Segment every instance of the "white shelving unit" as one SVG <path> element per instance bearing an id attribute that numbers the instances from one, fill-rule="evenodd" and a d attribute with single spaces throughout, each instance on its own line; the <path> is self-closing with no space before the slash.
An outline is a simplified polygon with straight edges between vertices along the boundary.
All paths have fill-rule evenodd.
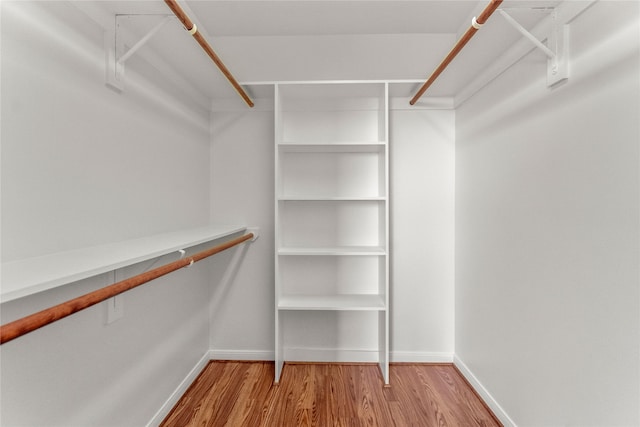
<path id="1" fill-rule="evenodd" d="M 3 263 L 2 268 L 0 300 L 3 303 L 101 274 L 204 243 L 245 231 L 246 226 L 208 226 L 161 234 L 104 245 L 84 248 L 16 261 Z"/>
<path id="2" fill-rule="evenodd" d="M 325 312 L 311 320 L 326 319 L 326 328 L 316 322 L 313 327 L 321 330 L 321 343 L 303 343 L 304 347 L 313 348 L 329 343 L 323 354 L 335 354 L 337 359 L 344 353 L 340 347 L 350 346 L 350 342 L 333 340 L 333 336 L 342 336 L 346 333 L 377 337 L 376 348 L 346 348 L 348 354 L 376 354 L 375 358 L 380 365 L 384 382 L 388 384 L 389 324 L 389 262 L 388 106 L 388 84 L 365 82 L 276 83 L 275 92 L 275 159 L 276 183 L 275 224 L 276 228 L 275 285 L 276 303 L 275 316 L 275 383 L 279 380 L 290 347 L 300 344 L 288 342 L 291 337 L 305 336 L 304 326 L 312 312 Z M 311 340 L 314 334 L 305 334 Z"/>

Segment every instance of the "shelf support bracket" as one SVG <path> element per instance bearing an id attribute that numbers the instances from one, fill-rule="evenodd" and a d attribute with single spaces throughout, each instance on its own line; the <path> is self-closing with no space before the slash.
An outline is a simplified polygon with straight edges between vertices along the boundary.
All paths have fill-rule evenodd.
<path id="1" fill-rule="evenodd" d="M 558 22 L 558 14 L 555 10 L 552 15 L 553 23 L 552 29 L 547 41 L 549 45 L 554 49 L 556 54 L 553 58 L 549 58 L 547 62 L 547 86 L 552 87 L 562 82 L 566 81 L 569 77 L 569 69 L 570 65 L 569 60 L 569 28 L 569 24 Z"/>
<path id="2" fill-rule="evenodd" d="M 114 28 L 106 31 L 105 36 L 106 64 L 106 82 L 107 86 L 120 93 L 124 88 L 124 82 L 125 62 L 142 47 L 161 29 L 170 21 L 175 18 L 171 15 L 160 15 L 165 17 L 136 43 L 125 52 L 126 47 L 118 33 L 120 26 L 120 22 L 121 17 L 140 16 L 142 15 L 115 15 Z"/>
<path id="3" fill-rule="evenodd" d="M 552 30 L 547 39 L 547 44 L 553 48 L 553 50 L 545 44 L 520 24 L 510 15 L 503 9 L 498 10 L 505 20 L 538 48 L 544 52 L 547 57 L 547 86 L 551 87 L 567 79 L 569 72 L 568 54 L 569 46 L 568 25 L 564 24 L 559 24 L 557 18 L 557 12 L 553 9 L 551 17 L 553 20 Z"/>
<path id="4" fill-rule="evenodd" d="M 259 231 L 260 231 L 259 227 L 248 227 L 246 231 L 253 234 L 253 237 L 251 238 L 251 242 L 255 242 L 259 237 L 260 236 Z"/>
<path id="5" fill-rule="evenodd" d="M 521 25 L 503 9 L 498 10 L 505 20 L 511 25 L 525 37 L 531 41 L 534 45 L 540 49 L 546 54 L 548 58 L 553 58 L 557 55 L 543 43 L 537 39 L 537 38 Z"/>
<path id="6" fill-rule="evenodd" d="M 117 60 L 117 64 L 122 64 L 129 58 L 139 49 L 145 44 L 165 25 L 174 17 L 168 15 L 153 28 L 133 46 Z"/>

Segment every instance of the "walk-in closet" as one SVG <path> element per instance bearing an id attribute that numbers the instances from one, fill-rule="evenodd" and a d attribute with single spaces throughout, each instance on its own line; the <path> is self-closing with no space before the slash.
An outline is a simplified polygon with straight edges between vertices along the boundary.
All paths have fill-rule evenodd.
<path id="1" fill-rule="evenodd" d="M 0 426 L 325 426 L 494 425 L 530 427 L 571 426 L 640 427 L 640 2 L 636 0 L 50 0 L 4 0 L 0 2 L 0 339 Z"/>

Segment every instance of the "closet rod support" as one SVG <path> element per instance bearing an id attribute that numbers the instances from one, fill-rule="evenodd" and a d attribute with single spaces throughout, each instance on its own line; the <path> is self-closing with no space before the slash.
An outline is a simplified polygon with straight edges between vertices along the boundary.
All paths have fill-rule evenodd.
<path id="1" fill-rule="evenodd" d="M 472 27 L 476 29 L 477 30 L 481 29 L 484 24 L 478 23 L 477 19 L 478 18 L 474 16 L 472 19 Z"/>
<path id="2" fill-rule="evenodd" d="M 499 9 L 500 14 L 504 17 L 505 20 L 525 37 L 529 40 L 546 54 L 548 58 L 552 58 L 556 57 L 556 54 L 520 24 L 510 15 L 503 9 Z"/>
<path id="3" fill-rule="evenodd" d="M 174 19 L 171 15 L 168 15 L 160 22 L 143 37 L 133 46 L 116 61 L 118 65 L 124 64 L 124 62 L 128 59 L 145 44 L 165 25 L 171 20 Z"/>
<path id="4" fill-rule="evenodd" d="M 246 231 L 254 236 L 251 238 L 251 242 L 255 242 L 259 237 L 260 236 L 259 231 L 260 231 L 259 227 L 248 227 Z"/>

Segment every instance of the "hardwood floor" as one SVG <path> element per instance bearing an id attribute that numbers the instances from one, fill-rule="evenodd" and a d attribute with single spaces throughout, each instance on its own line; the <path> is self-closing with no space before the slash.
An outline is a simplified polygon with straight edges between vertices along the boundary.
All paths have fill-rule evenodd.
<path id="1" fill-rule="evenodd" d="M 279 385 L 273 385 L 274 362 L 251 362 L 211 361 L 162 423 L 164 427 L 208 426 L 291 427 L 297 426 L 344 427 L 376 426 L 385 427 L 419 426 L 423 427 L 502 426 L 452 365 L 406 364 L 392 364 L 390 371 L 390 387 L 384 387 L 378 366 L 373 364 L 285 364 Z"/>

